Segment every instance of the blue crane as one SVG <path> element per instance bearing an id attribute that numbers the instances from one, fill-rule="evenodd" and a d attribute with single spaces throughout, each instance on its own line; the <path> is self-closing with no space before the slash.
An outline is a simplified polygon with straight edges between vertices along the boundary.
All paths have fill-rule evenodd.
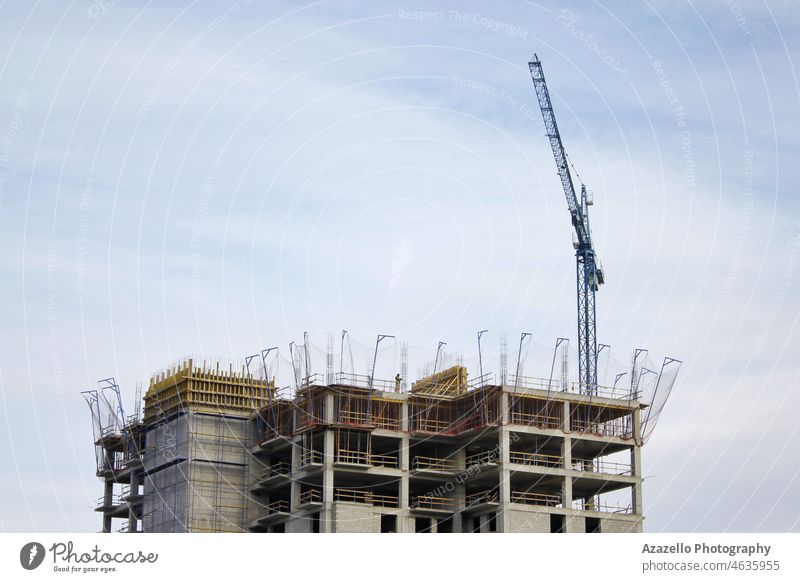
<path id="1" fill-rule="evenodd" d="M 589 394 L 596 394 L 597 384 L 597 351 L 595 301 L 595 293 L 604 282 L 604 274 L 593 246 L 589 221 L 588 207 L 592 205 L 592 200 L 585 187 L 582 183 L 580 201 L 576 194 L 569 168 L 566 154 L 561 139 L 540 60 L 535 54 L 529 67 L 542 115 L 547 136 L 549 140 L 568 205 L 575 234 L 573 245 L 576 252 L 579 372 L 580 391 Z"/>

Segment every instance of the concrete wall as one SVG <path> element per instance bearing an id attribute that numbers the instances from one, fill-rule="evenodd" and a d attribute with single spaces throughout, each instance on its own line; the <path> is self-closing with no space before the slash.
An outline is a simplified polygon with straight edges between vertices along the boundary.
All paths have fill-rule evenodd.
<path id="1" fill-rule="evenodd" d="M 191 458 L 200 460 L 221 461 L 228 463 L 246 464 L 249 456 L 245 445 L 246 432 L 248 428 L 247 420 L 220 416 L 194 413 L 190 415 L 191 439 Z"/>
<path id="2" fill-rule="evenodd" d="M 286 523 L 286 533 L 312 533 L 312 523 L 310 514 L 288 519 Z"/>
<path id="3" fill-rule="evenodd" d="M 343 502 L 337 502 L 333 504 L 334 528 L 334 532 L 349 533 L 370 533 L 380 531 L 380 516 L 372 506 Z"/>
<path id="4" fill-rule="evenodd" d="M 529 511 L 510 509 L 506 511 L 507 517 L 508 533 L 550 533 L 550 521 L 549 514 Z"/>
<path id="5" fill-rule="evenodd" d="M 601 518 L 601 533 L 635 533 L 641 531 L 639 523 L 631 521 L 609 518 Z"/>
<path id="6" fill-rule="evenodd" d="M 242 531 L 245 527 L 246 514 L 245 508 L 248 492 L 247 473 L 248 453 L 244 442 L 248 424 L 247 420 L 215 415 L 188 412 L 147 430 L 144 462 L 147 473 L 144 481 L 143 526 L 146 532 L 218 531 Z"/>
<path id="7" fill-rule="evenodd" d="M 149 532 L 185 532 L 187 528 L 189 500 L 189 487 L 185 478 L 187 462 L 181 462 L 160 469 L 145 476 L 144 484 L 143 515 L 142 519 L 144 531 Z"/>
<path id="8" fill-rule="evenodd" d="M 144 466 L 147 471 L 151 472 L 178 459 L 187 458 L 189 453 L 188 437 L 189 431 L 189 420 L 187 415 L 181 415 L 159 425 L 147 429 L 145 440 Z"/>
<path id="9" fill-rule="evenodd" d="M 586 521 L 584 516 L 566 516 L 566 523 L 565 521 L 566 529 L 566 533 L 586 533 Z"/>
<path id="10" fill-rule="evenodd" d="M 192 461 L 189 477 L 189 483 L 191 487 L 189 527 L 191 531 L 219 532 L 242 531 L 245 508 L 244 498 L 242 493 L 245 488 L 245 467 L 196 461 Z"/>

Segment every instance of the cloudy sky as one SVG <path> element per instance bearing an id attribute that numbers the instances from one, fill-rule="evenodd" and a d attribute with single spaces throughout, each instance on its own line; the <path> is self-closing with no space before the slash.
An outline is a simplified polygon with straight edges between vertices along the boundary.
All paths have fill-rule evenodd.
<path id="1" fill-rule="evenodd" d="M 0 421 L 0 531 L 98 531 L 101 523 L 92 508 L 102 489 L 95 476 L 90 417 L 79 393 L 109 375 L 119 379 L 130 412 L 136 383 L 188 353 L 238 358 L 274 344 L 284 352 L 307 331 L 316 346 L 347 328 L 361 358 L 378 333 L 397 335 L 424 364 L 440 341 L 473 362 L 476 331 L 487 328 L 490 346 L 505 332 L 512 352 L 522 331 L 530 334 L 543 354 L 558 336 L 575 337 L 574 261 L 569 219 L 526 65 L 535 51 L 542 60 L 567 151 L 595 199 L 591 224 L 608 281 L 598 295 L 598 336 L 624 364 L 634 348 L 647 348 L 655 366 L 667 355 L 684 360 L 672 397 L 644 453 L 646 531 L 800 531 L 798 423 L 799 391 L 800 164 L 797 2 L 726 1 L 564 2 L 398 2 L 224 3 L 207 1 L 56 0 L 0 3 Z"/>

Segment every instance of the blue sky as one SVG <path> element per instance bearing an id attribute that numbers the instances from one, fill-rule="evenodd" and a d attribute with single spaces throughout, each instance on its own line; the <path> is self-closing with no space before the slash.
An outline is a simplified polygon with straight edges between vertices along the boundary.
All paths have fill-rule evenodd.
<path id="1" fill-rule="evenodd" d="M 666 354 L 686 361 L 672 397 L 645 452 L 647 531 L 798 531 L 800 515 L 791 493 L 798 488 L 797 411 L 800 224 L 797 117 L 799 98 L 796 2 L 495 3 L 333 2 L 300 3 L 86 2 L 0 3 L 0 304 L 0 407 L 6 430 L 0 449 L 0 530 L 96 531 L 100 523 L 91 509 L 101 489 L 93 474 L 90 419 L 79 392 L 107 375 L 118 378 L 132 407 L 134 385 L 184 354 L 216 354 L 231 359 L 310 335 L 321 346 L 327 333 L 348 329 L 356 343 L 369 346 L 377 333 L 395 334 L 431 360 L 440 339 L 472 362 L 475 331 L 489 328 L 492 343 L 505 331 L 512 346 L 523 330 L 547 347 L 559 336 L 575 337 L 574 267 L 569 220 L 526 66 L 534 51 L 542 59 L 567 151 L 595 198 L 592 229 L 608 278 L 598 297 L 598 335 L 623 363 L 635 347 L 647 347 L 656 363 Z"/>

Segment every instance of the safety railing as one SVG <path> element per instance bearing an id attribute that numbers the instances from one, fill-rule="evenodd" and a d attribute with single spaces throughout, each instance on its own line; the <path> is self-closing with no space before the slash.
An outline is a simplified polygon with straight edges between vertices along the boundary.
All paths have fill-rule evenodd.
<path id="1" fill-rule="evenodd" d="M 342 424 L 359 425 L 370 425 L 376 428 L 391 430 L 400 430 L 401 425 L 399 419 L 381 416 L 377 416 L 373 413 L 368 415 L 366 411 L 350 410 L 339 410 L 337 417 L 337 422 Z"/>
<path id="2" fill-rule="evenodd" d="M 498 490 L 494 489 L 495 490 L 487 490 L 471 494 L 465 496 L 465 507 L 469 508 L 477 505 L 486 504 L 497 504 L 499 500 Z"/>
<path id="3" fill-rule="evenodd" d="M 510 420 L 511 424 L 515 424 L 527 426 L 535 426 L 539 428 L 550 429 L 560 429 L 562 424 L 560 417 L 517 411 L 511 410 Z"/>
<path id="4" fill-rule="evenodd" d="M 369 423 L 366 411 L 340 410 L 337 416 L 337 422 L 345 424 L 365 425 Z"/>
<path id="5" fill-rule="evenodd" d="M 376 428 L 396 431 L 401 429 L 401 423 L 399 419 L 395 418 L 386 417 L 380 416 L 373 416 L 372 423 Z"/>
<path id="6" fill-rule="evenodd" d="M 111 453 L 112 456 L 104 455 L 98 466 L 98 473 L 110 471 L 120 471 L 126 468 L 127 460 L 120 454 Z"/>
<path id="7" fill-rule="evenodd" d="M 418 417 L 414 417 L 412 420 L 412 429 L 416 431 L 437 433 L 446 431 L 450 428 L 451 424 L 449 421 L 434 419 L 429 419 Z"/>
<path id="8" fill-rule="evenodd" d="M 314 489 L 309 489 L 300 493 L 299 500 L 299 505 L 303 505 L 315 503 L 322 503 L 322 494 L 320 490 Z"/>
<path id="9" fill-rule="evenodd" d="M 121 436 L 121 430 L 116 424 L 112 424 L 101 428 L 100 433 L 101 438 L 106 438 L 114 436 Z"/>
<path id="10" fill-rule="evenodd" d="M 562 466 L 562 457 L 555 455 L 550 455 L 538 453 L 519 451 L 509 451 L 509 461 L 516 464 L 540 466 L 557 468 Z"/>
<path id="11" fill-rule="evenodd" d="M 281 513 L 289 513 L 289 503 L 285 500 L 277 500 L 270 503 L 265 506 L 266 515 L 273 515 Z"/>
<path id="12" fill-rule="evenodd" d="M 370 453 L 370 462 L 372 465 L 391 468 L 396 468 L 399 466 L 398 457 L 394 455 L 381 454 L 375 453 Z"/>
<path id="13" fill-rule="evenodd" d="M 411 466 L 413 471 L 428 471 L 451 472 L 456 471 L 456 462 L 451 459 L 423 456 L 415 456 L 412 460 Z"/>
<path id="14" fill-rule="evenodd" d="M 339 463 L 348 463 L 395 468 L 399 465 L 397 456 L 384 454 L 372 453 L 365 451 L 357 451 L 341 449 L 336 453 L 336 461 Z"/>
<path id="15" fill-rule="evenodd" d="M 479 465 L 496 464 L 499 462 L 498 455 L 498 451 L 494 450 L 487 450 L 467 456 L 465 460 L 466 466 Z"/>
<path id="16" fill-rule="evenodd" d="M 482 375 L 472 379 L 467 384 L 468 390 L 472 390 L 481 388 L 486 386 L 490 386 L 494 385 L 494 373 L 488 372 Z"/>
<path id="17" fill-rule="evenodd" d="M 111 507 L 115 507 L 120 505 L 124 503 L 123 496 L 120 494 L 116 493 L 109 496 L 108 497 L 104 495 L 97 499 L 96 504 L 96 508 Z"/>
<path id="18" fill-rule="evenodd" d="M 277 462 L 265 467 L 261 474 L 261 479 L 267 479 L 278 476 L 286 476 L 290 475 L 292 471 L 291 464 L 287 462 Z"/>
<path id="19" fill-rule="evenodd" d="M 522 491 L 514 491 L 512 490 L 510 494 L 510 501 L 513 503 L 518 503 L 551 507 L 556 507 L 561 503 L 561 499 L 559 495 Z"/>
<path id="20" fill-rule="evenodd" d="M 302 451 L 299 460 L 299 464 L 301 467 L 313 464 L 323 464 L 323 455 L 321 451 L 311 450 L 306 449 Z"/>
<path id="21" fill-rule="evenodd" d="M 614 475 L 628 476 L 632 475 L 632 467 L 630 463 L 623 463 L 607 461 L 601 458 L 589 459 L 582 459 L 572 458 L 572 464 L 574 470 Z"/>
<path id="22" fill-rule="evenodd" d="M 570 428 L 572 432 L 592 434 L 599 436 L 631 437 L 631 428 L 630 424 L 624 416 L 620 418 L 599 422 L 573 418 L 570 422 Z"/>
<path id="23" fill-rule="evenodd" d="M 525 376 L 513 374 L 506 374 L 504 381 L 505 385 L 514 387 L 556 391 L 561 391 L 561 382 L 555 379 L 551 380 L 541 378 Z"/>
<path id="24" fill-rule="evenodd" d="M 625 386 L 611 387 L 598 385 L 592 386 L 576 382 L 569 382 L 569 391 L 573 393 L 619 400 L 630 400 L 638 398 L 638 393 L 632 395 L 629 386 Z"/>
<path id="25" fill-rule="evenodd" d="M 595 502 L 585 502 L 578 500 L 573 503 L 573 509 L 606 513 L 627 514 L 632 514 L 633 510 L 631 505 L 611 504 Z"/>
<path id="26" fill-rule="evenodd" d="M 325 386 L 325 380 L 324 375 L 317 373 L 305 377 L 301 380 L 300 387 L 302 389 L 307 388 L 313 386 Z"/>
<path id="27" fill-rule="evenodd" d="M 342 449 L 339 449 L 336 454 L 336 463 L 343 463 L 370 465 L 370 454 L 366 451 L 358 451 Z"/>
<path id="28" fill-rule="evenodd" d="M 412 496 L 410 500 L 410 508 L 418 510 L 439 511 L 452 512 L 457 508 L 457 504 L 456 500 L 449 498 L 426 495 L 420 495 L 416 496 Z"/>
<path id="29" fill-rule="evenodd" d="M 334 501 L 352 502 L 385 507 L 398 507 L 398 497 L 388 495 L 378 494 L 368 490 L 358 490 L 342 488 L 336 488 L 334 491 Z"/>
<path id="30" fill-rule="evenodd" d="M 514 387 L 544 390 L 552 392 L 568 392 L 572 393 L 621 400 L 628 400 L 638 395 L 631 395 L 629 387 L 612 387 L 597 385 L 591 386 L 575 382 L 563 382 L 559 379 L 550 379 L 525 376 L 513 374 L 506 374 L 504 381 L 505 385 Z"/>
<path id="31" fill-rule="evenodd" d="M 332 380 L 329 384 L 363 388 L 371 388 L 383 391 L 395 391 L 396 387 L 396 381 L 392 380 L 379 379 L 377 378 L 373 379 L 368 375 L 363 375 L 341 372 L 333 374 Z"/>
<path id="32" fill-rule="evenodd" d="M 130 485 L 126 485 L 121 488 L 120 497 L 121 499 L 126 500 L 129 498 L 138 497 L 142 495 L 142 494 L 138 486 L 133 489 Z"/>

